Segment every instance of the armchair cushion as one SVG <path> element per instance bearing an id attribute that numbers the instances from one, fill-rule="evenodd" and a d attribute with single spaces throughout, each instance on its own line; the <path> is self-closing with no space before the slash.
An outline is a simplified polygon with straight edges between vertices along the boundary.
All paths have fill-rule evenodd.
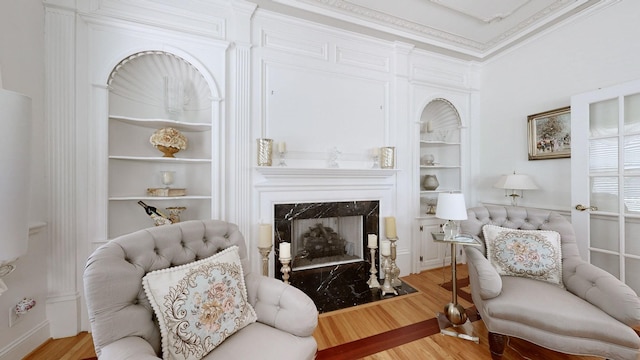
<path id="1" fill-rule="evenodd" d="M 243 272 L 237 246 L 232 246 L 208 258 L 180 266 L 149 272 L 143 279 L 143 286 L 159 321 L 164 359 L 173 359 L 200 360 L 235 332 L 256 321 L 255 311 L 248 301 Z"/>
<path id="2" fill-rule="evenodd" d="M 555 231 L 545 230 L 523 230 L 507 228 L 488 224 L 483 226 L 483 231 L 487 253 L 487 257 L 500 275 L 524 277 L 548 282 L 562 286 L 562 262 L 560 233 Z"/>

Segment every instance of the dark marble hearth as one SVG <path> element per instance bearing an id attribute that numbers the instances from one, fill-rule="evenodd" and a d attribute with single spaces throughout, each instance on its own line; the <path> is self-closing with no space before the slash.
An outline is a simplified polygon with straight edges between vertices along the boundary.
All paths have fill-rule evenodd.
<path id="1" fill-rule="evenodd" d="M 381 295 L 380 289 L 375 288 L 370 289 L 367 283 L 369 276 L 370 263 L 366 262 L 344 264 L 299 272 L 293 272 L 289 280 L 292 285 L 300 289 L 311 297 L 320 313 L 332 311 L 395 297 L 393 294 Z M 396 288 L 398 296 L 416 292 L 416 290 L 403 282 L 401 286 Z M 379 279 L 381 285 L 383 280 Z"/>

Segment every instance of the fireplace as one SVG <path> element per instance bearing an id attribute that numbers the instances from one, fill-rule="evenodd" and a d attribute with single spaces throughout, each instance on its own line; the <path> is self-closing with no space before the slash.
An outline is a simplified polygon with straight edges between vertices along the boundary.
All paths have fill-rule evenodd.
<path id="1" fill-rule="evenodd" d="M 369 262 L 367 246 L 369 233 L 378 235 L 379 211 L 379 201 L 366 201 L 277 204 L 274 209 L 274 224 L 276 241 L 275 252 L 275 276 L 281 278 L 279 258 L 279 242 L 290 242 L 292 258 L 291 265 L 292 270 L 291 274 L 292 278 L 302 272 L 319 268 L 359 263 Z"/>
<path id="2" fill-rule="evenodd" d="M 274 209 L 274 226 L 275 240 L 273 270 L 276 278 L 282 279 L 281 266 L 279 259 L 279 242 L 291 242 L 291 262 L 290 283 L 311 297 L 320 313 L 368 303 L 392 296 L 388 294 L 383 296 L 378 288 L 370 288 L 367 282 L 370 276 L 371 260 L 368 245 L 368 234 L 378 235 L 379 223 L 379 200 L 363 200 L 357 201 L 275 204 Z M 400 295 L 417 291 L 403 282 L 401 287 L 395 288 Z M 381 269 L 377 252 L 374 260 L 376 269 Z"/>

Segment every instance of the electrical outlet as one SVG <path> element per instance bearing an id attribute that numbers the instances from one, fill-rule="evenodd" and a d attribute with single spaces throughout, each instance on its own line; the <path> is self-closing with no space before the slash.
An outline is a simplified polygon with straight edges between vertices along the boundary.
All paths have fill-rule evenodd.
<path id="1" fill-rule="evenodd" d="M 15 311 L 15 306 L 12 306 L 9 310 L 9 327 L 12 327 L 22 320 L 22 318 L 25 316 L 23 315 L 18 315 Z"/>

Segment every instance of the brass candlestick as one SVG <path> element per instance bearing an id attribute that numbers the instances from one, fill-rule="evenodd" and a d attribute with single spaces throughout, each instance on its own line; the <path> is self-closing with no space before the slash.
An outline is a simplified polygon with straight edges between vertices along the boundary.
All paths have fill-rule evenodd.
<path id="1" fill-rule="evenodd" d="M 267 247 L 258 247 L 260 253 L 262 258 L 262 273 L 265 277 L 269 275 L 268 264 L 268 257 L 271 251 L 273 246 L 271 245 Z"/>
<path id="2" fill-rule="evenodd" d="M 396 247 L 397 247 L 396 242 L 399 238 L 388 239 L 390 242 L 391 255 L 390 256 L 390 266 L 391 286 L 396 287 L 401 286 L 402 282 L 399 279 L 400 270 L 396 263 L 397 252 Z"/>
<path id="3" fill-rule="evenodd" d="M 375 257 L 377 246 L 369 246 L 371 259 L 370 277 L 367 283 L 369 286 L 369 288 L 380 288 L 380 284 L 379 283 L 376 275 L 378 271 L 377 270 L 375 264 Z"/>
<path id="4" fill-rule="evenodd" d="M 281 258 L 279 259 L 282 265 L 281 271 L 283 275 L 283 281 L 285 284 L 289 284 L 289 274 L 291 269 L 289 265 L 291 261 L 291 258 Z"/>
<path id="5" fill-rule="evenodd" d="M 382 296 L 383 296 L 387 294 L 391 294 L 398 295 L 397 291 L 395 290 L 391 284 L 391 263 L 390 256 L 386 255 L 388 256 L 383 255 L 383 260 L 385 273 L 385 277 L 384 282 L 381 289 Z"/>

